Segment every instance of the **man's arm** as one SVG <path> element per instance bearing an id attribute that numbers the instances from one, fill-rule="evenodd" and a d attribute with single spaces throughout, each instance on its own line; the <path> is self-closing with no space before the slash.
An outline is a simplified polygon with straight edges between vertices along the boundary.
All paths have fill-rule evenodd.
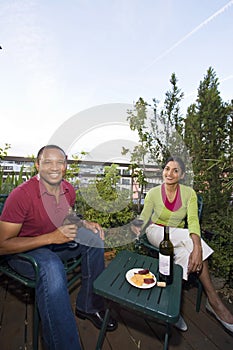
<path id="1" fill-rule="evenodd" d="M 19 253 L 38 248 L 45 245 L 52 244 L 60 244 L 65 243 L 71 241 L 76 237 L 77 231 L 77 226 L 73 224 L 67 225 L 62 226 L 52 232 L 45 234 L 32 237 L 22 237 L 18 236 L 21 228 L 22 224 L 11 223 L 9 222 L 0 221 L 0 255 L 9 254 Z"/>

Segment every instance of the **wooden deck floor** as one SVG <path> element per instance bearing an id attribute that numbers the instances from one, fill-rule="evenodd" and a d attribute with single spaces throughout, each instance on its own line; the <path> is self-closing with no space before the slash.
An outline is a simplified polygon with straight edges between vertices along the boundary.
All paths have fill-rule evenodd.
<path id="1" fill-rule="evenodd" d="M 33 299 L 33 292 L 10 280 L 7 277 L 0 275 L 0 350 L 32 350 L 32 321 Z M 188 290 L 184 289 L 183 294 L 182 313 L 187 323 L 189 328 L 187 332 L 181 332 L 173 327 L 169 343 L 169 350 L 233 350 L 233 337 L 224 331 L 220 324 L 210 315 L 205 310 L 205 295 L 202 299 L 201 311 L 196 313 L 195 308 L 196 288 L 192 287 Z M 165 330 L 164 324 L 145 319 L 114 304 L 114 314 L 119 322 L 118 330 L 108 333 L 104 341 L 103 350 L 163 350 L 164 329 Z M 77 319 L 77 323 L 83 348 L 83 350 L 94 350 L 98 335 L 98 331 L 89 321 Z M 71 292 L 71 302 L 74 308 L 75 302 L 75 296 L 79 287 L 75 290 Z M 233 311 L 233 305 L 228 303 L 228 307 Z M 44 350 L 40 341 L 39 350 Z"/>

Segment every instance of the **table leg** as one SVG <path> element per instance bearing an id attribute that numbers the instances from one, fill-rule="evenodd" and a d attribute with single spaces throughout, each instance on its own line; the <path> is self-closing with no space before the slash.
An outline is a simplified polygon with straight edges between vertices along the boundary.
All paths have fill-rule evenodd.
<path id="1" fill-rule="evenodd" d="M 107 325 L 109 320 L 110 313 L 110 309 L 108 308 L 107 307 L 105 314 L 102 326 L 100 330 L 96 346 L 96 350 L 101 350 L 102 348 L 103 343 L 105 334 L 106 332 Z"/>
<path id="2" fill-rule="evenodd" d="M 166 323 L 166 330 L 164 342 L 164 350 L 167 350 L 168 348 L 168 343 L 171 330 L 171 328 L 170 323 Z"/>

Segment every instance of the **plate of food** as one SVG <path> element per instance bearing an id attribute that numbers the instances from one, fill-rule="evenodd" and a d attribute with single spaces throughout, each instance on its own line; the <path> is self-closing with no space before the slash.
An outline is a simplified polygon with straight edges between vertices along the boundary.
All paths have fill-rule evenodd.
<path id="1" fill-rule="evenodd" d="M 143 289 L 146 289 L 151 288 L 156 285 L 156 278 L 154 274 L 147 269 L 143 268 L 134 268 L 126 272 L 126 279 L 129 283 L 135 287 Z"/>

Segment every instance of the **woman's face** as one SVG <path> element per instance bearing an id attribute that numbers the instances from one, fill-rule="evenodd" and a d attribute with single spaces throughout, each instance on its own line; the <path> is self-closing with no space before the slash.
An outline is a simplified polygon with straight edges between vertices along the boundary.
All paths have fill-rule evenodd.
<path id="1" fill-rule="evenodd" d="M 165 184 L 173 185 L 178 183 L 180 179 L 183 179 L 184 175 L 178 162 L 174 161 L 169 161 L 166 165 L 163 171 L 163 180 Z"/>

